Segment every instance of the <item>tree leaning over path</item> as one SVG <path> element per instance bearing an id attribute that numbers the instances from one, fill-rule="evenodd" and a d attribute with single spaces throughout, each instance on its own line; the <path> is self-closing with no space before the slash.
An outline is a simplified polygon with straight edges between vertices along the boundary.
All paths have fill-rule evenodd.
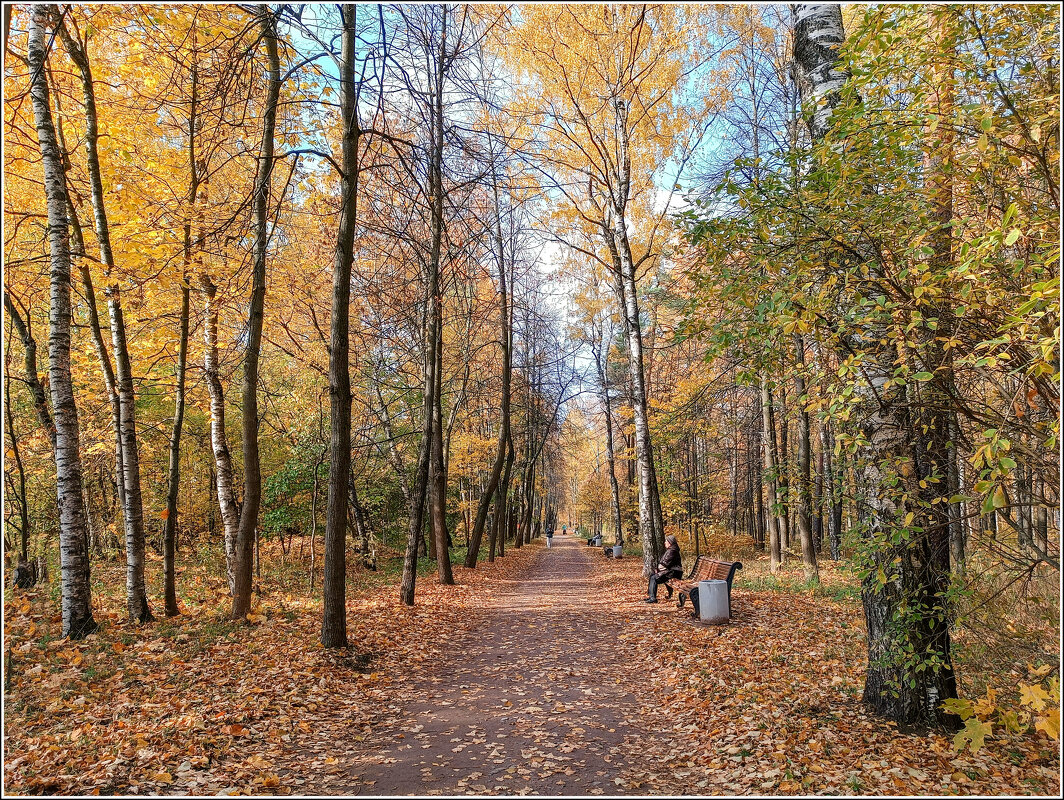
<path id="1" fill-rule="evenodd" d="M 71 335 L 71 261 L 67 212 L 68 203 L 61 151 L 58 146 L 51 112 L 46 67 L 47 52 L 46 35 L 52 22 L 48 7 L 39 5 L 32 8 L 27 53 L 30 72 L 30 92 L 40 149 L 48 216 L 48 236 L 50 259 L 49 387 L 56 430 L 55 455 L 60 528 L 60 550 L 63 635 L 75 639 L 83 638 L 98 628 L 92 614 L 88 551 L 88 526 L 83 496 L 78 414 L 74 397 L 70 363 Z"/>

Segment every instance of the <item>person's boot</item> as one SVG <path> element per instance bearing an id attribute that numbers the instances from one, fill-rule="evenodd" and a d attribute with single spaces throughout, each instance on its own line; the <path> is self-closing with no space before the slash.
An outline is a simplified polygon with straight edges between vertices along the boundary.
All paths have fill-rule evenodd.
<path id="1" fill-rule="evenodd" d="M 665 583 L 665 588 L 667 592 L 667 600 L 671 600 L 672 596 L 673 596 L 674 592 L 673 588 L 669 585 Z"/>
<path id="2" fill-rule="evenodd" d="M 657 603 L 658 601 L 656 597 L 648 597 L 646 598 L 645 598 L 644 602 L 649 603 Z"/>

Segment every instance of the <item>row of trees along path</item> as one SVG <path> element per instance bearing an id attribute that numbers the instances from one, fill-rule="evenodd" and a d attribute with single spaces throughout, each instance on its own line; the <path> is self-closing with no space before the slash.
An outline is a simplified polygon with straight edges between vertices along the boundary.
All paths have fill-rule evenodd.
<path id="1" fill-rule="evenodd" d="M 164 616 L 181 618 L 195 559 L 177 559 L 179 533 L 196 549 L 216 539 L 233 622 L 257 619 L 260 535 L 286 568 L 293 535 L 310 533 L 311 575 L 322 507 L 325 518 L 319 642 L 330 651 L 348 649 L 348 528 L 368 565 L 372 542 L 403 556 L 400 606 L 414 608 L 419 557 L 434 559 L 440 585 L 453 587 L 451 513 L 464 519 L 465 567 L 529 542 L 578 499 L 579 474 L 591 473 L 560 442 L 593 438 L 594 385 L 605 417 L 604 501 L 579 501 L 641 547 L 645 574 L 660 555 L 667 521 L 695 546 L 717 525 L 729 487 L 732 537 L 704 550 L 736 557 L 740 519 L 776 574 L 796 544 L 808 588 L 818 586 L 822 542 L 859 577 L 867 653 L 862 700 L 896 725 L 955 729 L 963 722 L 974 752 L 991 732 L 1039 732 L 1059 741 L 1059 179 L 1058 21 L 1041 6 L 872 8 L 847 20 L 841 4 L 799 4 L 763 12 L 740 6 L 348 6 L 304 15 L 304 5 L 131 7 L 35 4 L 5 16 L 5 54 L 11 56 L 5 170 L 15 193 L 5 210 L 5 318 L 22 343 L 24 393 L 5 382 L 8 525 L 20 529 L 20 584 L 29 584 L 30 545 L 59 565 L 61 635 L 70 642 L 113 635 L 98 624 L 109 550 L 123 557 L 125 616 L 135 626 L 151 622 L 152 543 L 160 549 Z M 602 748 L 620 731 L 588 670 L 609 674 L 614 621 L 587 622 L 599 598 L 578 580 L 589 556 L 564 546 L 486 617 L 457 674 L 495 675 L 491 651 L 523 651 L 540 672 L 496 676 L 549 703 L 560 720 L 579 719 L 578 696 L 601 704 Z M 992 680 L 1027 698 L 1022 718 L 995 705 L 989 683 L 982 712 L 961 692 L 959 659 L 1001 665 Z M 730 139 L 715 123 L 727 117 L 749 136 L 708 177 L 681 181 L 680 168 L 710 157 L 698 144 Z M 583 311 L 583 344 L 549 296 L 563 277 Z M 441 727 L 460 723 L 443 710 L 500 699 L 461 688 L 431 706 Z M 544 240 L 566 256 L 549 280 L 539 271 Z M 690 208 L 659 201 L 663 177 Z M 47 382 L 34 340 L 47 325 Z M 594 353 L 596 381 L 576 354 L 586 343 Z M 559 674 L 589 682 L 553 693 Z M 985 637 L 1000 638 L 1001 651 L 982 655 Z M 97 287 L 102 286 L 110 326 L 101 323 Z M 623 494 L 614 464 L 627 466 Z M 50 641 L 40 633 L 21 655 Z"/>

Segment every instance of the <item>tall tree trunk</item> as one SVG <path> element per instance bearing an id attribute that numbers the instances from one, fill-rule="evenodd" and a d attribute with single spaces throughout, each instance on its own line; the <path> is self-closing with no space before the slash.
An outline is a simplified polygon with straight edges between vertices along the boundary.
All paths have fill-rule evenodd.
<path id="1" fill-rule="evenodd" d="M 190 209 L 184 225 L 183 240 L 183 263 L 181 289 L 181 304 L 176 372 L 175 410 L 169 445 L 168 485 L 163 537 L 164 610 L 167 616 L 179 616 L 176 589 L 176 550 L 179 494 L 181 473 L 180 465 L 181 443 L 185 405 L 185 393 L 190 311 L 190 275 L 194 251 L 199 262 L 203 241 L 203 225 L 200 192 L 201 174 L 196 155 L 196 135 L 198 124 L 198 55 L 194 30 L 191 72 L 191 91 L 188 130 L 189 186 L 187 200 Z"/>
<path id="2" fill-rule="evenodd" d="M 182 280 L 182 296 L 179 328 L 178 359 L 176 371 L 175 410 L 170 439 L 169 454 L 167 503 L 163 535 L 163 560 L 164 608 L 166 616 L 175 616 L 179 614 L 176 591 L 176 549 L 178 502 L 180 486 L 180 454 L 185 402 L 185 384 L 187 365 L 190 295 L 187 270 Z"/>
<path id="3" fill-rule="evenodd" d="M 122 469 L 120 481 L 124 491 L 123 515 L 125 530 L 127 571 L 127 608 L 130 618 L 142 623 L 154 620 L 147 601 L 145 579 L 145 536 L 135 416 L 135 399 L 130 359 L 119 287 L 114 281 L 106 290 L 115 358 L 115 377 L 119 406 L 119 413 Z M 63 22 L 58 25 L 58 33 L 68 54 L 78 70 L 81 81 L 86 123 L 85 147 L 95 230 L 100 249 L 100 258 L 108 275 L 112 277 L 115 267 L 98 150 L 98 117 L 90 62 L 84 45 L 70 34 Z"/>
<path id="4" fill-rule="evenodd" d="M 98 629 L 92 613 L 87 544 L 87 522 L 82 489 L 82 468 L 79 446 L 79 425 L 70 366 L 71 332 L 71 260 L 67 211 L 68 202 L 62 158 L 52 118 L 46 72 L 47 50 L 45 40 L 51 12 L 57 14 L 57 9 L 39 5 L 31 9 L 27 53 L 30 76 L 30 95 L 42 158 L 44 187 L 47 204 L 50 263 L 49 386 L 56 432 L 57 496 L 60 528 L 59 532 L 63 636 L 78 640 Z"/>
<path id="5" fill-rule="evenodd" d="M 210 405 L 210 433 L 214 465 L 216 494 L 222 525 L 227 578 L 230 592 L 235 592 L 235 547 L 237 530 L 239 522 L 239 510 L 235 494 L 232 459 L 225 432 L 225 403 L 224 390 L 221 382 L 218 346 L 218 325 L 219 313 L 216 296 L 217 288 L 206 272 L 201 272 L 199 279 L 204 296 L 204 370 Z"/>
<path id="6" fill-rule="evenodd" d="M 464 564 L 468 568 L 476 568 L 484 528 L 489 506 L 496 495 L 502 473 L 507 445 L 510 438 L 511 383 L 512 377 L 512 337 L 510 321 L 511 316 L 507 282 L 507 268 L 506 249 L 502 231 L 501 210 L 497 174 L 492 170 L 492 186 L 495 205 L 494 247 L 497 260 L 500 345 L 502 349 L 502 384 L 500 396 L 500 425 L 494 462 L 487 486 L 480 496 L 475 520 Z M 500 513 L 496 504 L 496 517 Z"/>
<path id="7" fill-rule="evenodd" d="M 607 461 L 611 491 L 612 507 L 612 520 L 614 527 L 615 541 L 617 545 L 623 545 L 623 528 L 619 492 L 619 487 L 616 474 L 613 429 L 613 425 L 609 385 L 605 366 L 599 365 L 599 372 L 600 382 L 603 388 L 603 397 L 606 431 Z"/>
<path id="8" fill-rule="evenodd" d="M 91 334 L 100 364 L 106 392 L 110 402 L 112 432 L 114 437 L 114 486 L 120 509 L 125 509 L 123 454 L 121 431 L 121 404 L 115 374 L 100 321 L 97 300 L 91 274 L 85 257 L 86 253 L 83 231 L 68 185 L 67 198 L 67 210 L 70 227 L 72 264 L 78 269 L 85 297 Z M 71 165 L 63 131 L 61 115 L 56 124 L 57 139 L 64 161 L 64 169 L 69 173 Z M 57 111 L 61 109 L 57 97 Z"/>
<path id="9" fill-rule="evenodd" d="M 442 315 L 436 311 L 443 298 L 439 281 L 444 218 L 442 167 L 444 139 L 443 98 L 443 78 L 447 65 L 446 53 L 448 6 L 442 6 L 439 47 L 433 66 L 432 89 L 429 94 L 431 124 L 429 128 L 428 168 L 429 178 L 428 193 L 431 205 L 431 248 L 428 260 L 425 302 L 424 379 L 423 424 L 408 527 L 408 537 L 399 598 L 404 605 L 413 606 L 415 594 L 417 551 L 423 528 L 434 427 L 438 333 L 437 324 Z"/>
<path id="10" fill-rule="evenodd" d="M 892 384 L 898 354 L 883 342 L 889 339 L 886 323 L 876 323 L 863 340 L 868 354 L 863 364 L 865 379 L 856 385 L 865 413 L 860 423 L 867 445 L 861 448 L 857 477 L 866 530 L 866 576 L 861 585 L 869 652 L 864 698 L 876 711 L 902 724 L 932 724 L 952 726 L 956 719 L 943 710 L 942 701 L 957 696 L 956 678 L 952 667 L 949 622 L 949 516 L 944 503 L 930 503 L 938 491 L 930 475 L 944 474 L 948 453 L 941 449 L 949 440 L 944 417 L 931 406 L 909 405 L 916 397 L 916 389 Z M 840 5 L 795 6 L 795 56 L 810 133 L 816 145 L 828 130 L 830 114 L 848 77 L 838 51 L 844 39 Z M 897 503 L 901 494 L 917 498 L 916 502 Z"/>
<path id="11" fill-rule="evenodd" d="M 435 549 L 439 582 L 443 585 L 454 585 L 454 581 L 449 552 L 449 536 L 446 519 L 447 480 L 446 475 L 442 403 L 443 335 L 442 302 L 436 304 L 436 358 L 434 400 L 432 416 L 433 428 L 430 470 L 431 494 L 430 512 L 432 533 Z"/>
<path id="12" fill-rule="evenodd" d="M 323 591 L 322 643 L 327 648 L 347 646 L 346 609 L 346 540 L 345 531 L 351 463 L 351 394 L 349 355 L 350 285 L 357 215 L 359 127 L 355 79 L 357 5 L 343 5 L 341 9 L 343 23 L 340 70 L 341 112 L 343 119 L 341 209 L 334 258 L 334 264 L 329 376 L 330 386 L 330 455 Z"/>
<path id="13" fill-rule="evenodd" d="M 772 395 L 765 374 L 761 374 L 760 391 L 763 427 L 764 466 L 765 472 L 764 482 L 767 494 L 767 507 L 765 517 L 769 544 L 771 572 L 778 571 L 782 563 L 782 554 L 780 536 L 782 525 L 777 516 L 777 501 L 775 488 L 776 470 L 774 446 Z"/>
<path id="14" fill-rule="evenodd" d="M 621 306 L 621 314 L 627 338 L 639 490 L 639 517 L 644 556 L 644 577 L 652 572 L 664 546 L 664 531 L 659 492 L 649 425 L 648 398 L 645 377 L 642 324 L 640 317 L 636 269 L 627 230 L 626 210 L 631 190 L 631 162 L 629 150 L 630 124 L 627 105 L 622 99 L 613 99 L 616 168 L 606 206 L 608 210 L 601 229 L 613 261 L 615 291 Z"/>
<path id="15" fill-rule="evenodd" d="M 231 617 L 235 620 L 244 619 L 250 613 L 253 576 L 253 550 L 261 500 L 261 471 L 258 436 L 259 423 L 257 397 L 260 352 L 264 313 L 271 180 L 274 162 L 274 138 L 281 79 L 275 16 L 268 6 L 262 6 L 258 13 L 268 64 L 262 140 L 252 203 L 254 233 L 252 286 L 242 388 L 241 416 L 242 445 L 244 465 L 244 497 L 241 507 L 234 550 L 234 587 Z"/>
<path id="16" fill-rule="evenodd" d="M 147 602 L 145 579 L 145 539 L 142 498 L 140 486 L 139 455 L 135 424 L 135 405 L 131 363 L 129 358 L 124 319 L 117 285 L 112 285 L 107 292 L 121 409 L 123 465 L 123 478 L 125 489 L 125 506 L 124 510 L 127 568 L 126 584 L 127 592 L 127 607 L 130 618 L 142 623 L 155 621 Z"/>
<path id="17" fill-rule="evenodd" d="M 796 402 L 798 413 L 798 464 L 797 489 L 798 525 L 802 556 L 804 576 L 807 582 L 818 583 L 819 579 L 811 520 L 812 516 L 811 495 L 811 464 L 810 419 L 805 407 L 808 402 L 804 372 L 805 364 L 805 345 L 801 336 L 797 335 L 795 340 L 797 361 L 795 374 Z"/>
<path id="18" fill-rule="evenodd" d="M 660 512 L 660 502 L 657 498 L 657 482 L 649 431 L 646 394 L 643 376 L 642 336 L 635 276 L 623 218 L 614 211 L 603 227 L 605 240 L 610 250 L 614 267 L 614 290 L 619 302 L 629 357 L 629 377 L 634 425 L 633 439 L 638 493 L 639 527 L 644 560 L 643 572 L 645 578 L 654 570 L 663 548 L 663 528 Z"/>

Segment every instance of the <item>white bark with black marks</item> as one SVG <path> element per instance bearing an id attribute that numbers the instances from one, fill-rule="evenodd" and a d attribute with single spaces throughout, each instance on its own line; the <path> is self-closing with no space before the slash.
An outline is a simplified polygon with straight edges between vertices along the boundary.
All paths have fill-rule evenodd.
<path id="1" fill-rule="evenodd" d="M 117 286 L 112 286 L 107 291 L 120 402 L 123 467 L 122 481 L 125 488 L 124 512 L 127 568 L 126 582 L 127 592 L 127 608 L 130 619 L 143 623 L 155 620 L 147 601 L 145 579 L 145 540 L 142 496 L 140 486 L 139 455 L 135 421 L 135 401 L 123 312 Z"/>
<path id="2" fill-rule="evenodd" d="M 115 281 L 106 290 L 115 360 L 114 388 L 117 394 L 121 469 L 118 478 L 123 489 L 123 515 L 125 532 L 127 608 L 130 619 L 143 623 L 155 620 L 147 601 L 145 579 L 145 535 L 135 416 L 135 398 L 130 358 L 119 286 Z M 91 65 L 85 46 L 67 28 L 64 21 L 58 25 L 58 33 L 80 76 L 86 124 L 85 147 L 94 227 L 100 250 L 100 260 L 109 276 L 114 280 L 115 261 L 111 242 L 109 221 L 104 198 L 103 178 L 98 149 L 99 123 Z"/>
<path id="3" fill-rule="evenodd" d="M 877 322 L 852 341 L 865 351 L 855 392 L 862 401 L 863 417 L 858 421 L 864 438 L 857 475 L 859 512 L 864 525 L 867 562 L 862 587 L 869 655 L 863 698 L 879 713 L 905 725 L 953 725 L 957 719 L 943 712 L 941 701 L 957 696 L 956 678 L 952 667 L 947 592 L 950 583 L 948 506 L 931 503 L 938 491 L 933 475 L 945 475 L 948 455 L 942 448 L 949 436 L 945 418 L 924 407 L 915 386 L 900 387 L 893 382 L 900 344 L 886 322 Z M 801 5 L 795 7 L 794 53 L 810 132 L 815 146 L 823 139 L 847 76 L 839 51 L 844 39 L 840 5 Z M 875 253 L 867 253 L 866 260 L 874 265 Z"/>
<path id="4" fill-rule="evenodd" d="M 838 54 L 845 37 L 840 4 L 798 4 L 793 6 L 794 28 L 794 61 L 797 68 L 795 77 L 803 104 L 803 114 L 813 142 L 821 140 L 828 131 L 831 114 L 840 101 L 842 88 L 850 77 Z"/>
<path id="5" fill-rule="evenodd" d="M 225 399 L 219 371 L 217 287 L 206 273 L 200 273 L 200 283 L 204 296 L 204 369 L 209 398 L 210 416 L 210 432 L 212 451 L 214 457 L 216 490 L 222 523 L 228 585 L 231 593 L 235 591 L 235 548 L 239 517 L 239 510 L 234 492 L 232 459 L 225 433 Z"/>
<path id="6" fill-rule="evenodd" d="M 27 51 L 30 74 L 30 95 L 41 153 L 45 194 L 47 203 L 50 268 L 49 386 L 56 432 L 55 458 L 57 473 L 63 635 L 73 639 L 82 638 L 98 628 L 92 614 L 88 551 L 88 526 L 83 495 L 78 413 L 73 390 L 70 361 L 71 339 L 71 259 L 67 213 L 67 196 L 61 151 L 58 145 L 51 112 L 46 72 L 46 33 L 50 24 L 48 7 L 34 6 L 31 12 Z"/>

